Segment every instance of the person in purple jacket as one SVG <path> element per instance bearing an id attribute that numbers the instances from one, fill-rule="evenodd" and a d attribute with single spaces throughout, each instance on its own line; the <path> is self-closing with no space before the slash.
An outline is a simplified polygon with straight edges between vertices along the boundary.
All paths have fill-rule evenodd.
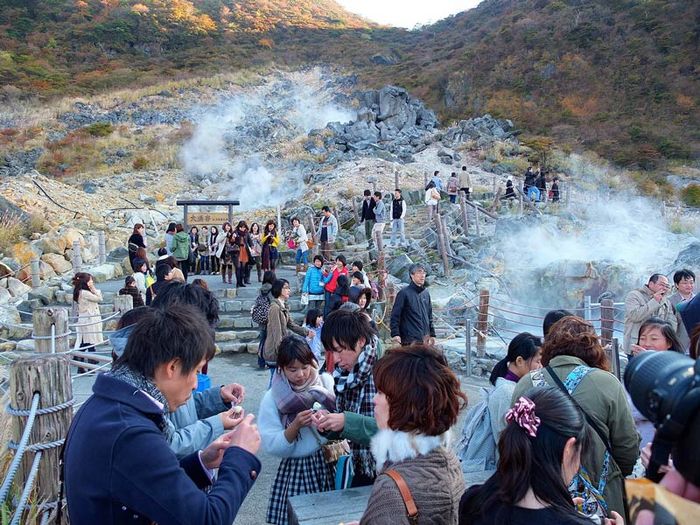
<path id="1" fill-rule="evenodd" d="M 166 413 L 185 403 L 197 384 L 197 371 L 214 355 L 214 342 L 209 333 L 207 322 L 199 310 L 190 305 L 173 305 L 166 311 L 147 309 L 134 327 L 122 355 L 109 373 L 99 375 L 93 387 L 93 394 L 77 412 L 67 436 L 64 453 L 64 478 L 68 511 L 72 525 L 102 524 L 231 525 L 242 503 L 261 469 L 261 464 L 255 455 L 260 445 L 260 437 L 252 415 L 240 415 L 240 423 L 230 432 L 223 435 L 206 448 L 178 460 L 168 443 Z M 211 471 L 219 468 L 216 482 Z"/>

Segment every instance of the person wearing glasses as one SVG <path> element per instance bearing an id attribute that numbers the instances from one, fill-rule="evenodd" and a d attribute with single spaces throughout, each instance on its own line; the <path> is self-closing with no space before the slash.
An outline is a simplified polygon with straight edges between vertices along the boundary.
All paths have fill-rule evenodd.
<path id="1" fill-rule="evenodd" d="M 623 348 L 626 354 L 630 355 L 632 343 L 638 340 L 640 326 L 651 317 L 657 317 L 671 324 L 675 331 L 677 322 L 674 306 L 669 299 L 670 286 L 668 278 L 664 275 L 655 273 L 649 279 L 647 284 L 642 288 L 629 292 L 625 299 L 624 336 Z"/>
<path id="2" fill-rule="evenodd" d="M 408 345 L 416 342 L 431 345 L 435 343 L 435 332 L 433 320 L 431 298 L 426 283 L 426 268 L 420 264 L 412 264 L 409 269 L 411 283 L 406 287 L 400 290 L 396 298 L 392 311 L 390 328 L 392 340 L 403 345 Z"/>

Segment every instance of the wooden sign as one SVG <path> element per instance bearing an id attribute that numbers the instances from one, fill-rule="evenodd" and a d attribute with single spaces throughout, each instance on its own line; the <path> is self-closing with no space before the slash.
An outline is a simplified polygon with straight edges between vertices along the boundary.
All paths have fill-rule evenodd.
<path id="1" fill-rule="evenodd" d="M 218 227 L 229 220 L 229 216 L 227 212 L 188 212 L 186 216 L 186 221 L 189 226 L 209 226 L 214 225 Z"/>

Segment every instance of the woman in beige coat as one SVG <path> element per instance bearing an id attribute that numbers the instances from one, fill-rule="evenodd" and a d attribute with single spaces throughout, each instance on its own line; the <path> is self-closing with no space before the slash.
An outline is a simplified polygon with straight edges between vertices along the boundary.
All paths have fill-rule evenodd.
<path id="1" fill-rule="evenodd" d="M 78 321 L 75 325 L 77 339 L 80 347 L 86 347 L 87 352 L 95 352 L 95 345 L 103 343 L 102 323 L 99 303 L 103 300 L 102 293 L 95 287 L 92 275 L 84 272 L 77 272 L 74 277 L 72 283 L 74 287 L 73 296 L 74 305 L 77 312 Z M 78 372 L 82 374 L 83 370 L 79 368 Z"/>
<path id="2" fill-rule="evenodd" d="M 414 523 L 421 525 L 456 525 L 458 521 L 458 507 L 465 485 L 459 461 L 449 447 L 450 428 L 455 424 L 462 404 L 466 404 L 466 396 L 461 392 L 459 381 L 442 355 L 433 347 L 420 344 L 392 349 L 374 365 L 374 375 L 377 392 L 374 398 L 375 416 L 380 431 L 372 438 L 371 449 L 377 464 L 377 476 L 365 512 L 360 521 L 360 525 L 408 525 Z M 415 503 L 418 518 L 412 519 L 398 485 L 404 484 L 408 488 Z"/>

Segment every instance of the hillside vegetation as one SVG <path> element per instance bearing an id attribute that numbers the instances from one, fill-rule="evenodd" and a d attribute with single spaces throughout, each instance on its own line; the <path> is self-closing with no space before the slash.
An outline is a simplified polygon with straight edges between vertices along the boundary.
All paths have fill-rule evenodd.
<path id="1" fill-rule="evenodd" d="M 431 106 L 446 121 L 488 113 L 511 119 L 528 134 L 552 136 L 561 145 L 589 148 L 619 164 L 647 169 L 662 167 L 666 159 L 697 159 L 700 154 L 700 61 L 700 2 L 677 0 L 485 0 L 479 7 L 413 32 L 377 26 L 347 12 L 330 0 L 0 0 L 0 85 L 6 100 L 32 95 L 91 94 L 158 83 L 165 79 L 273 66 L 297 67 L 311 63 L 328 63 L 358 74 L 362 83 L 375 88 L 388 83 L 404 86 Z"/>

